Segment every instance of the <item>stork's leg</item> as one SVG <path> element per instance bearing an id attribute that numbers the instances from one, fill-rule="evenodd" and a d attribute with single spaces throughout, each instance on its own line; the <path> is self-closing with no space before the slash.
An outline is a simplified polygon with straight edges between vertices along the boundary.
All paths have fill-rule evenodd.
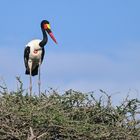
<path id="1" fill-rule="evenodd" d="M 31 76 L 31 72 L 30 72 L 30 86 L 29 87 L 30 88 L 30 96 L 32 96 L 32 76 Z M 31 70 L 30 70 L 31 71 Z"/>
<path id="2" fill-rule="evenodd" d="M 38 73 L 39 71 L 38 76 L 38 84 L 39 96 L 41 95 L 41 84 L 40 75 L 40 71 L 41 61 L 39 62 Z"/>
<path id="3" fill-rule="evenodd" d="M 32 74 L 31 76 L 32 72 L 32 61 L 29 61 L 29 65 L 30 75 L 30 83 L 29 87 L 30 91 L 30 96 L 32 96 Z"/>

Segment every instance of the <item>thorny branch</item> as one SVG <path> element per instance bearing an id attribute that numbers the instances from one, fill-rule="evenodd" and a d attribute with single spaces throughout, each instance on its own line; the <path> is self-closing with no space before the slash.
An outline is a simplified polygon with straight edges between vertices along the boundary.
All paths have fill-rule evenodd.
<path id="1" fill-rule="evenodd" d="M 140 111 L 140 101 L 137 99 L 129 99 L 128 96 L 122 104 L 115 107 L 112 105 L 111 98 L 106 92 L 100 91 L 102 95 L 98 100 L 93 94 L 87 94 L 79 92 L 72 90 L 67 91 L 63 94 L 59 94 L 55 91 L 51 90 L 48 95 L 45 93 L 40 96 L 30 96 L 24 94 L 23 86 L 22 82 L 19 78 L 20 81 L 17 91 L 12 92 L 4 91 L 7 93 L 0 96 L 0 139 L 3 140 L 40 140 L 44 139 L 49 140 L 53 139 L 54 140 L 58 139 L 64 140 L 68 140 L 72 139 L 81 140 L 86 139 L 84 140 L 102 139 L 106 140 L 111 139 L 123 139 L 132 140 L 139 139 L 140 135 L 140 120 L 138 116 Z M 102 92 L 107 98 L 107 105 L 104 105 L 104 103 Z"/>

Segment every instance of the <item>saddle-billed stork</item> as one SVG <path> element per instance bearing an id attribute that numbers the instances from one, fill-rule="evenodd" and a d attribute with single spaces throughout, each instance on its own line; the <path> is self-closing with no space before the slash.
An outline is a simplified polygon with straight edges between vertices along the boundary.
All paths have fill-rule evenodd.
<path id="1" fill-rule="evenodd" d="M 44 57 L 45 51 L 44 47 L 46 44 L 48 40 L 47 32 L 49 34 L 53 41 L 57 44 L 57 42 L 51 30 L 49 22 L 47 20 L 43 20 L 41 23 L 41 28 L 43 36 L 43 39 L 42 40 L 36 39 L 31 41 L 27 44 L 25 49 L 24 52 L 24 59 L 25 67 L 26 69 L 25 74 L 30 75 L 30 87 L 29 85 L 30 91 L 30 97 L 32 94 L 32 76 L 38 75 L 38 80 L 39 96 L 40 94 L 40 88 L 41 84 L 40 77 L 40 67 Z"/>

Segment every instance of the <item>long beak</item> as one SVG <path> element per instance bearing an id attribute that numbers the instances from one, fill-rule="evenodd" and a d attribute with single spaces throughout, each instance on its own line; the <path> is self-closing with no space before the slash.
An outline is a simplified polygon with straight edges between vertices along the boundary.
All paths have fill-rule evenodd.
<path id="1" fill-rule="evenodd" d="M 52 32 L 49 32 L 49 34 L 53 41 L 57 44 L 57 42 Z"/>

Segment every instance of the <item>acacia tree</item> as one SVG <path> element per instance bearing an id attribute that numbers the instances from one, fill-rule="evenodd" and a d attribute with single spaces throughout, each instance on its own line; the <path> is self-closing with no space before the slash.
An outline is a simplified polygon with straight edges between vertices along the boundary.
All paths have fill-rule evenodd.
<path id="1" fill-rule="evenodd" d="M 138 99 L 130 99 L 126 98 L 124 102 L 121 105 L 114 107 L 111 102 L 111 98 L 108 94 L 101 90 L 100 91 L 101 95 L 103 95 L 107 97 L 107 101 L 103 100 L 102 96 L 99 99 L 95 98 L 95 93 L 88 93 L 88 94 L 70 90 L 60 95 L 56 90 L 51 89 L 46 93 L 42 93 L 40 97 L 36 96 L 30 96 L 23 90 L 23 86 L 21 81 L 19 79 L 20 85 L 17 91 L 8 92 L 6 88 L 1 86 L 0 107 L 0 139 L 3 140 L 76 140 L 110 140 L 114 139 L 129 140 L 135 140 L 140 138 L 140 120 L 137 115 L 139 114 L 140 102 Z"/>

